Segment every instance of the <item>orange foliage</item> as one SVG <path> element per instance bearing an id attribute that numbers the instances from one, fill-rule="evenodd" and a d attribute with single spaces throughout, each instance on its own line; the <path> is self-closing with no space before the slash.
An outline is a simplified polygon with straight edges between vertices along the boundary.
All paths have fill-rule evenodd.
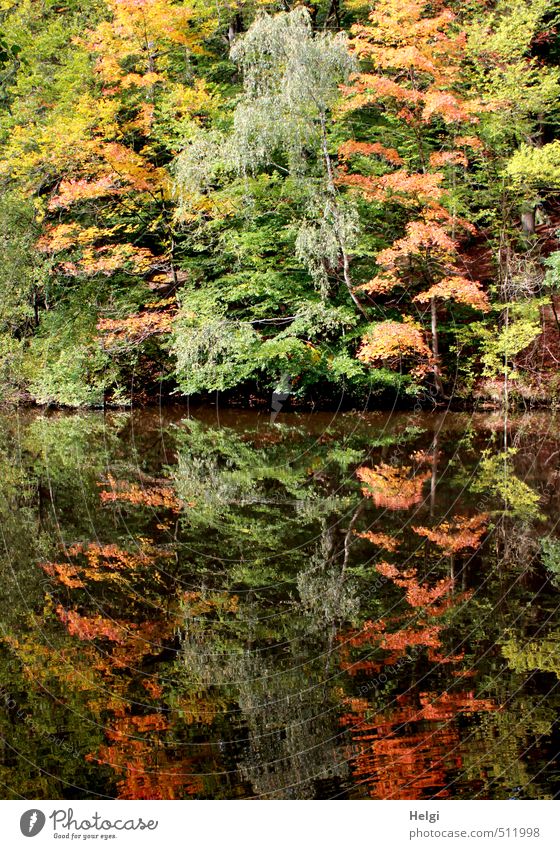
<path id="1" fill-rule="evenodd" d="M 456 243 L 445 231 L 442 227 L 434 223 L 428 223 L 420 221 L 408 222 L 406 229 L 406 235 L 402 238 L 395 241 L 391 247 L 379 252 L 377 259 L 378 263 L 389 270 L 396 270 L 401 263 L 408 264 L 410 258 L 416 255 L 425 256 L 429 255 L 431 259 L 435 255 L 442 261 L 451 259 L 456 252 Z"/>
<path id="2" fill-rule="evenodd" d="M 86 178 L 78 179 L 65 179 L 60 182 L 58 194 L 51 198 L 48 205 L 49 210 L 64 209 L 76 202 L 96 199 L 117 194 L 122 190 L 117 185 L 113 177 L 109 175 L 104 175 L 96 179 L 90 180 Z"/>
<path id="3" fill-rule="evenodd" d="M 465 167 L 468 165 L 468 161 L 465 155 L 462 151 L 458 151 L 449 151 L 435 152 L 431 154 L 429 160 L 431 168 L 432 167 L 438 168 L 445 165 L 454 164 L 459 164 Z"/>
<path id="4" fill-rule="evenodd" d="M 383 98 L 391 98 L 397 101 L 405 101 L 415 105 L 421 98 L 419 93 L 386 77 L 370 73 L 365 73 L 358 76 L 351 86 L 341 86 L 341 91 L 349 98 L 342 108 L 348 110 L 376 104 Z"/>
<path id="5" fill-rule="evenodd" d="M 166 44 L 179 44 L 195 49 L 197 44 L 193 41 L 193 11 L 191 6 L 174 4 L 168 0 L 107 0 L 112 19 L 101 22 L 94 31 L 88 34 L 88 48 L 98 56 L 96 69 L 101 78 L 107 83 L 127 88 L 134 86 L 142 88 L 151 87 L 162 78 L 153 68 L 159 49 Z M 130 70 L 131 61 L 135 70 Z"/>
<path id="6" fill-rule="evenodd" d="M 483 143 L 478 137 L 474 136 L 459 136 L 455 138 L 455 144 L 460 146 L 469 147 L 474 150 L 481 150 L 483 147 Z"/>
<path id="7" fill-rule="evenodd" d="M 440 186 L 443 175 L 438 172 L 425 174 L 415 173 L 411 174 L 405 169 L 400 169 L 378 177 L 368 177 L 358 174 L 344 174 L 338 178 L 338 183 L 358 189 L 366 200 L 385 201 L 398 199 L 399 203 L 406 207 L 416 207 L 439 199 L 443 195 Z"/>
<path id="8" fill-rule="evenodd" d="M 425 0 L 379 0 L 370 14 L 370 24 L 353 26 L 351 48 L 361 58 L 367 58 L 373 72 L 357 75 L 353 84 L 344 88 L 348 99 L 346 108 L 354 109 L 360 106 L 375 104 L 386 98 L 408 103 L 413 120 L 427 122 L 436 114 L 446 122 L 471 122 L 476 120 L 476 111 L 481 109 L 478 104 L 462 99 L 451 91 L 460 78 L 460 62 L 464 54 L 465 34 L 455 28 L 455 14 L 450 10 L 444 8 L 430 18 L 428 13 L 434 8 Z"/>
<path id="9" fill-rule="evenodd" d="M 47 226 L 43 234 L 37 243 L 37 248 L 41 251 L 45 253 L 55 254 L 69 249 L 76 245 L 80 246 L 85 245 L 90 245 L 103 236 L 103 231 L 96 227 L 83 228 L 78 223 L 62 223 L 60 224 Z"/>
<path id="10" fill-rule="evenodd" d="M 61 264 L 60 270 L 70 276 L 103 274 L 109 276 L 119 269 L 124 269 L 130 273 L 145 274 L 156 264 L 156 256 L 147 248 L 138 248 L 130 244 L 117 244 L 84 249 L 80 260 L 76 262 L 65 262 Z"/>
<path id="11" fill-rule="evenodd" d="M 102 340 L 104 348 L 111 348 L 117 346 L 137 345 L 155 335 L 169 333 L 176 313 L 176 299 L 167 299 L 140 313 L 136 313 L 121 319 L 100 319 L 97 325 L 98 330 L 103 334 Z"/>
<path id="12" fill-rule="evenodd" d="M 488 310 L 488 299 L 476 281 L 467 280 L 461 273 L 457 231 L 473 232 L 473 226 L 447 211 L 446 204 L 452 208 L 449 192 L 443 183 L 450 175 L 439 168 L 450 165 L 468 166 L 467 156 L 458 147 L 481 148 L 478 140 L 471 136 L 442 132 L 442 124 L 457 126 L 476 123 L 483 106 L 461 96 L 462 63 L 465 58 L 466 37 L 457 25 L 455 14 L 441 4 L 434 5 L 425 0 L 379 0 L 369 15 L 369 23 L 352 27 L 351 49 L 368 64 L 368 72 L 356 74 L 343 91 L 346 111 L 374 105 L 411 128 L 403 134 L 414 141 L 414 153 L 409 145 L 405 153 L 386 147 L 380 142 L 348 141 L 341 148 L 343 163 L 339 183 L 377 203 L 397 203 L 411 214 L 412 219 L 405 224 L 405 234 L 377 254 L 377 274 L 359 288 L 371 297 L 390 296 L 398 287 L 399 305 L 402 310 L 403 294 L 418 288 L 419 280 L 428 288 L 412 299 L 422 303 L 433 298 L 456 301 L 481 310 Z M 363 341 L 357 357 L 374 366 L 385 365 L 391 369 L 401 368 L 403 346 L 409 355 L 419 355 L 422 362 L 412 375 L 422 378 L 431 370 L 441 382 L 438 357 L 431 357 L 420 328 L 405 330 L 393 321 L 378 325 L 382 340 L 372 331 Z M 396 169 L 380 176 L 352 173 L 346 160 L 354 154 L 376 153 L 383 156 L 386 150 L 385 161 Z M 435 124 L 442 149 L 430 152 L 434 137 L 426 127 Z M 418 173 L 411 173 L 403 164 L 411 159 L 418 161 Z M 438 349 L 434 338 L 433 351 Z"/>
<path id="13" fill-rule="evenodd" d="M 349 158 L 354 155 L 370 155 L 375 154 L 385 159 L 389 162 L 396 165 L 400 165 L 404 164 L 402 159 L 398 152 L 393 148 L 388 148 L 378 142 L 368 143 L 353 141 L 347 141 L 339 147 L 339 155 L 343 160 Z"/>
<path id="14" fill-rule="evenodd" d="M 479 282 L 467 279 L 459 275 L 454 277 L 447 277 L 430 287 L 428 290 L 417 295 L 413 300 L 422 303 L 428 302 L 433 298 L 440 298 L 444 300 L 453 300 L 484 312 L 490 310 L 490 305 L 487 294 L 483 291 Z"/>
<path id="15" fill-rule="evenodd" d="M 423 332 L 419 326 L 412 322 L 397 322 L 388 320 L 377 324 L 362 338 L 362 342 L 357 354 L 358 360 L 376 366 L 386 365 L 392 368 L 399 367 L 405 358 L 409 357 L 420 361 L 412 371 L 413 375 L 420 376 L 426 373 L 432 358 L 431 352 L 425 341 Z"/>
<path id="16" fill-rule="evenodd" d="M 137 247 L 128 243 L 97 245 L 96 243 L 107 237 L 107 233 L 94 226 L 85 228 L 76 223 L 63 223 L 53 226 L 47 226 L 43 234 L 37 243 L 37 248 L 44 253 L 54 254 L 76 250 L 78 254 L 74 260 L 61 262 L 58 268 L 63 273 L 70 276 L 103 274 L 110 275 L 121 268 L 131 273 L 145 274 L 156 264 L 157 259 L 149 249 Z"/>
<path id="17" fill-rule="evenodd" d="M 157 168 L 148 161 L 146 157 L 117 142 L 104 142 L 98 144 L 97 149 L 100 156 L 109 168 L 110 173 L 136 191 L 154 194 L 163 190 L 167 183 L 167 175 L 164 169 Z"/>

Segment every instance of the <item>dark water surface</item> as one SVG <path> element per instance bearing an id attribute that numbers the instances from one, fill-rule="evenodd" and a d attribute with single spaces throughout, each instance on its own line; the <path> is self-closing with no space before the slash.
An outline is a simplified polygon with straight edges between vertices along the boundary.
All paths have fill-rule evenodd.
<path id="1" fill-rule="evenodd" d="M 560 433 L 556 416 L 539 412 L 511 418 L 505 433 L 499 414 L 281 414 L 271 423 L 269 414 L 183 410 L 71 414 L 27 412 L 0 415 L 1 610 L 0 619 L 0 792 L 4 798 L 275 798 L 316 799 L 547 798 L 557 795 L 559 774 L 557 720 L 560 698 L 560 533 L 557 527 L 560 492 Z"/>

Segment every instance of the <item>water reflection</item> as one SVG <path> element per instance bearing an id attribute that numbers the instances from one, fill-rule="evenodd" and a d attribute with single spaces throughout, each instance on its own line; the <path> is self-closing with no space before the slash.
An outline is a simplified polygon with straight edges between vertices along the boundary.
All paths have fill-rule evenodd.
<path id="1" fill-rule="evenodd" d="M 534 413 L 509 422 L 506 436 L 496 415 L 279 415 L 274 423 L 256 413 L 171 411 L 73 415 L 26 413 L 3 416 L 0 440 L 0 506 L 3 548 L 0 666 L 1 779 L 6 797 L 85 798 L 107 795 L 123 798 L 543 798 L 557 792 L 555 721 L 558 707 L 560 543 L 556 531 L 559 444 L 554 416 Z"/>

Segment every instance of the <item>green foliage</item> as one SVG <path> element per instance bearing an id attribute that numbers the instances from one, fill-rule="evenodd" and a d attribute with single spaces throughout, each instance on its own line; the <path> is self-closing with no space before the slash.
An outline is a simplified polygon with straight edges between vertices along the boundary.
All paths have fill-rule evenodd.
<path id="1" fill-rule="evenodd" d="M 48 295 L 49 264 L 34 247 L 40 232 L 36 219 L 32 203 L 15 192 L 7 192 L 0 199 L 0 267 L 2 271 L 2 284 L 0 288 L 0 329 L 15 336 L 27 335 L 34 327 L 36 319 L 36 308 Z"/>
<path id="2" fill-rule="evenodd" d="M 533 147 L 523 144 L 513 155 L 507 165 L 507 173 L 512 179 L 517 188 L 522 188 L 527 185 L 531 187 L 547 189 L 560 189 L 560 141 L 556 140 L 554 142 L 538 147 Z"/>
<path id="3" fill-rule="evenodd" d="M 249 323 L 230 322 L 226 318 L 201 320 L 191 317 L 193 313 L 182 308 L 175 322 L 172 344 L 172 351 L 176 360 L 176 372 L 179 386 L 185 394 L 192 394 L 206 390 L 223 390 L 231 388 L 247 379 L 254 369 L 254 353 L 259 339 Z"/>
<path id="4" fill-rule="evenodd" d="M 103 404 L 105 391 L 118 382 L 118 370 L 108 353 L 104 352 L 97 341 L 96 322 L 96 313 L 92 312 L 82 293 L 69 297 L 65 304 L 59 304 L 57 309 L 44 314 L 37 334 L 32 340 L 23 365 L 23 372 L 27 377 L 30 391 L 40 404 L 53 403 L 72 407 L 97 406 Z"/>
<path id="5" fill-rule="evenodd" d="M 507 322 L 498 330 L 479 324 L 473 329 L 480 334 L 482 355 L 483 374 L 488 377 L 506 376 L 513 380 L 519 376 L 515 366 L 515 357 L 527 348 L 539 335 L 542 329 L 539 318 L 539 303 L 534 301 L 528 301 L 506 306 L 509 313 Z"/>

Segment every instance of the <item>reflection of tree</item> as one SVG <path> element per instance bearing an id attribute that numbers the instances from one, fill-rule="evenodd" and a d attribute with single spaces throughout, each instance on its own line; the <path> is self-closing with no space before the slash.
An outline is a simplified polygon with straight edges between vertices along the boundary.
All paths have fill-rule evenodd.
<path id="1" fill-rule="evenodd" d="M 0 759 L 0 779 L 29 797 L 58 798 L 110 792 L 125 798 L 239 797 L 304 798 L 338 795 L 408 798 L 438 794 L 506 796 L 514 784 L 533 782 L 534 794 L 546 795 L 547 778 L 539 788 L 532 778 L 543 765 L 557 697 L 539 698 L 557 683 L 556 630 L 545 598 L 533 596 L 544 583 L 537 517 L 524 516 L 481 476 L 489 524 L 469 495 L 447 512 L 481 454 L 474 449 L 475 431 L 456 452 L 451 473 L 444 462 L 434 470 L 435 451 L 443 458 L 458 445 L 455 430 L 439 425 L 437 442 L 397 417 L 387 432 L 382 421 L 355 430 L 343 421 L 315 435 L 298 419 L 294 426 L 216 426 L 187 419 L 160 432 L 160 418 L 96 415 L 35 417 L 0 431 L 0 513 L 4 542 L 0 663 L 0 733 L 19 754 L 4 745 Z M 519 477 L 528 450 L 521 441 L 507 471 Z M 554 574 L 554 548 L 551 542 L 546 568 Z M 422 499 L 427 479 L 433 483 L 430 498 Z M 535 743 L 535 757 L 522 754 Z M 495 471 L 503 476 L 503 455 Z"/>
<path id="2" fill-rule="evenodd" d="M 220 623 L 220 639 L 208 644 L 208 618 L 202 623 L 191 607 L 187 612 L 187 630 L 182 651 L 187 685 L 202 694 L 223 693 L 235 716 L 235 724 L 243 742 L 239 763 L 240 773 L 252 795 L 265 798 L 313 798 L 321 782 L 339 782 L 347 773 L 342 754 L 333 743 L 338 734 L 336 715 L 338 705 L 337 670 L 332 661 L 334 639 L 337 625 L 357 611 L 357 601 L 345 579 L 343 547 L 337 552 L 333 530 L 324 522 L 318 545 L 308 564 L 299 571 L 296 582 L 299 599 L 293 598 L 280 615 L 256 593 L 244 602 L 237 619 Z"/>

